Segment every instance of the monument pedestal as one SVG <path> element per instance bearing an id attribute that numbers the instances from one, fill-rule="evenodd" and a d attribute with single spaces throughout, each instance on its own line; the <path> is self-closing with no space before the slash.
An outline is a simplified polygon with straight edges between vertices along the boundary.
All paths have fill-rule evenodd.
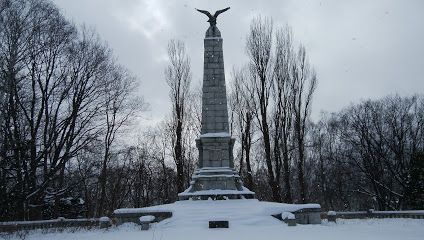
<path id="1" fill-rule="evenodd" d="M 224 133 L 223 136 L 218 137 L 217 134 L 209 134 L 209 136 L 203 135 L 196 140 L 196 145 L 199 151 L 199 161 L 198 166 L 199 168 L 208 167 L 228 167 L 233 168 L 234 166 L 233 154 L 232 153 L 235 139 L 230 137 L 228 133 Z"/>
<path id="2" fill-rule="evenodd" d="M 227 167 L 204 167 L 206 168 L 197 169 L 193 175 L 189 188 L 185 191 L 178 194 L 180 200 L 206 200 L 210 199 L 215 200 L 240 199 L 252 199 L 255 197 L 255 193 L 244 187 L 240 177 L 234 169 Z"/>
<path id="3" fill-rule="evenodd" d="M 232 199 L 252 199 L 256 195 L 248 189 L 244 187 L 239 175 L 234 169 L 233 150 L 235 139 L 230 137 L 228 133 L 209 133 L 201 135 L 199 139 L 196 140 L 196 145 L 199 151 L 199 162 L 198 169 L 194 172 L 190 186 L 187 190 L 178 195 L 180 200 L 185 200 L 189 199 L 198 200 L 204 200 L 211 199 L 215 200 Z"/>

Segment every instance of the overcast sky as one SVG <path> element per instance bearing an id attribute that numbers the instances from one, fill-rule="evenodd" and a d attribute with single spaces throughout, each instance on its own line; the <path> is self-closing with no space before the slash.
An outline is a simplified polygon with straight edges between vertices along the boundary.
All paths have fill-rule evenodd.
<path id="1" fill-rule="evenodd" d="M 316 120 L 322 111 L 337 111 L 362 99 L 375 98 L 397 93 L 403 96 L 424 92 L 424 84 L 423 72 L 424 64 L 424 0 L 345 0 L 302 1 L 298 0 L 271 0 L 267 1 L 251 0 L 230 1 L 218 0 L 84 0 L 53 0 L 73 22 L 94 27 L 102 38 L 109 44 L 120 62 L 140 78 L 141 86 L 141 93 L 150 104 L 151 110 L 147 113 L 148 123 L 159 121 L 170 111 L 168 91 L 163 72 L 167 63 L 166 48 L 168 40 L 174 38 L 184 40 L 191 59 L 193 75 L 192 86 L 199 86 L 202 80 L 203 52 L 203 38 L 208 25 L 206 16 L 195 11 L 194 8 L 206 9 L 212 12 L 230 6 L 230 10 L 219 16 L 218 25 L 224 40 L 224 58 L 227 81 L 231 81 L 230 74 L 233 66 L 241 66 L 246 62 L 245 41 L 251 20 L 258 15 L 273 17 L 275 27 L 289 25 L 293 28 L 295 40 L 304 44 L 318 75 L 318 87 L 315 93 L 312 116 Z"/>

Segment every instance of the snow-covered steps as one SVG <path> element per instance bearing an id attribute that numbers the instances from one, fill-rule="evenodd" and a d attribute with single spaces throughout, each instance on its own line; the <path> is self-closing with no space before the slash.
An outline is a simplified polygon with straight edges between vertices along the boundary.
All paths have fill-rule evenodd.
<path id="1" fill-rule="evenodd" d="M 205 168 L 196 169 L 192 177 L 189 188 L 183 192 L 178 194 L 180 200 L 204 200 L 211 199 L 215 200 L 234 199 L 252 199 L 255 197 L 255 193 L 244 187 L 239 175 L 233 168 L 227 167 L 203 167 Z"/>

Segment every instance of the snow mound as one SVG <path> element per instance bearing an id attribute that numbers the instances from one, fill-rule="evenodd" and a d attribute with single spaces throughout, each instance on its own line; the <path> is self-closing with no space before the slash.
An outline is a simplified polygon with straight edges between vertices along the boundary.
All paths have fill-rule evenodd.
<path id="1" fill-rule="evenodd" d="M 288 212 L 285 212 L 281 213 L 281 218 L 284 220 L 288 219 L 289 220 L 295 219 L 295 215 L 292 213 Z"/>
<path id="2" fill-rule="evenodd" d="M 147 216 L 143 216 L 139 218 L 139 221 L 142 222 L 153 222 L 155 220 L 155 216 L 149 215 L 145 215 Z"/>
<path id="3" fill-rule="evenodd" d="M 330 216 L 335 216 L 336 214 L 336 212 L 334 211 L 328 211 L 327 215 Z"/>
<path id="4" fill-rule="evenodd" d="M 100 217 L 99 220 L 101 222 L 110 222 L 110 218 L 105 216 L 106 217 Z"/>

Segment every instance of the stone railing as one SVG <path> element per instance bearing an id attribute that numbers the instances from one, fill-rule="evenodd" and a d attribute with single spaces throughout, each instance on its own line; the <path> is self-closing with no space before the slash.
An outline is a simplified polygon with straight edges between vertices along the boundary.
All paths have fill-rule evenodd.
<path id="1" fill-rule="evenodd" d="M 377 218 L 405 218 L 420 219 L 424 219 L 424 210 L 419 210 L 397 211 L 375 211 L 371 209 L 367 211 L 345 212 L 332 212 L 334 211 L 326 212 L 322 212 L 321 215 L 321 219 L 334 219 L 338 218 L 343 219 L 354 219 Z"/>
<path id="2" fill-rule="evenodd" d="M 120 225 L 124 223 L 131 222 L 138 224 L 140 224 L 140 217 L 147 216 L 154 216 L 155 218 L 153 222 L 159 222 L 165 219 L 172 217 L 172 212 L 162 211 L 139 211 L 136 209 L 128 211 L 127 211 L 119 209 L 114 211 L 114 218 L 116 222 L 116 225 Z"/>
<path id="3" fill-rule="evenodd" d="M 110 221 L 108 218 L 104 218 L 76 219 L 71 219 L 60 218 L 51 220 L 27 221 L 0 222 L 0 232 L 10 232 L 8 233 L 25 230 L 44 229 L 53 229 L 74 228 L 89 228 L 87 229 L 93 228 L 106 227 L 110 226 Z"/>

